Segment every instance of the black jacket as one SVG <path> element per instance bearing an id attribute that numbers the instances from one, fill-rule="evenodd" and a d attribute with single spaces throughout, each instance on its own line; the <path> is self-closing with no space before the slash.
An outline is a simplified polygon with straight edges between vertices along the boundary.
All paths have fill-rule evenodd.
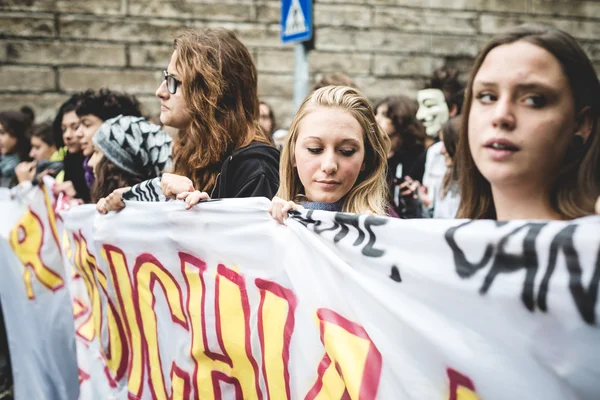
<path id="1" fill-rule="evenodd" d="M 226 158 L 221 167 L 221 171 L 215 186 L 210 194 L 211 198 L 266 197 L 271 200 L 275 195 L 279 186 L 279 151 L 270 145 L 253 141 L 250 145 L 240 149 Z"/>

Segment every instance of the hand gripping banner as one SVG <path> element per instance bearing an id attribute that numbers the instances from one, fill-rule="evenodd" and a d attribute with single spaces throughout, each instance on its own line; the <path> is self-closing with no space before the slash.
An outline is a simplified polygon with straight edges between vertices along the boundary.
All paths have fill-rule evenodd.
<path id="1" fill-rule="evenodd" d="M 206 202 L 186 211 L 182 202 L 152 203 L 129 202 L 123 212 L 100 216 L 92 206 L 78 206 L 53 217 L 51 201 L 41 188 L 36 195 L 28 198 L 28 209 L 1 245 L 4 252 L 0 293 L 3 309 L 14 309 L 24 319 L 6 318 L 11 348 L 19 357 L 14 361 L 17 398 L 150 399 L 492 399 L 596 399 L 600 390 L 598 287 L 600 276 L 600 217 L 591 217 L 568 222 L 433 220 L 405 220 L 308 210 L 294 214 L 281 226 L 268 215 L 267 199 L 235 199 Z M 30 397 L 32 382 L 48 395 Z"/>

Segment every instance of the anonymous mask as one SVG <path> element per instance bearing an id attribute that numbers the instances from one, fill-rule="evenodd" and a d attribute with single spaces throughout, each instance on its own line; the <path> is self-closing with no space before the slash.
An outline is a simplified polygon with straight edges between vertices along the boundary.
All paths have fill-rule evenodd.
<path id="1" fill-rule="evenodd" d="M 439 89 L 424 89 L 419 91 L 418 90 L 417 98 L 419 105 L 419 109 L 415 117 L 422 122 L 428 136 L 432 138 L 436 137 L 444 124 L 449 120 L 449 111 L 443 92 Z"/>

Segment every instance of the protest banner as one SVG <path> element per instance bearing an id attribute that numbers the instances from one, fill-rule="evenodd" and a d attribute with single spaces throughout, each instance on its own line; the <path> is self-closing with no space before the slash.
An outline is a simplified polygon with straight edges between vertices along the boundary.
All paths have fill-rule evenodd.
<path id="1" fill-rule="evenodd" d="M 40 189 L 1 248 L 13 256 L 2 259 L 0 293 L 4 309 L 13 309 L 33 325 L 7 320 L 11 349 L 21 356 L 14 362 L 17 398 L 77 398 L 95 398 L 184 399 L 190 398 L 285 399 L 595 399 L 600 391 L 598 288 L 600 273 L 600 217 L 560 222 L 522 221 L 406 220 L 307 210 L 294 214 L 284 227 L 269 217 L 267 199 L 235 199 L 206 202 L 186 211 L 182 202 L 150 203 L 129 202 L 122 212 L 100 216 L 91 205 L 75 207 L 54 218 L 48 194 Z M 29 397 L 31 381 L 47 392 L 66 389 L 55 396 Z M 30 344 L 40 340 L 50 352 L 40 352 Z M 61 361 L 68 369 L 51 363 Z"/>

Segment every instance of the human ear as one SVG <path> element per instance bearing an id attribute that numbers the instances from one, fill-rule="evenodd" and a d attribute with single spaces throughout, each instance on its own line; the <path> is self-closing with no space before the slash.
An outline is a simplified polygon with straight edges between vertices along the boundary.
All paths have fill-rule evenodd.
<path id="1" fill-rule="evenodd" d="M 581 137 L 583 143 L 587 142 L 592 130 L 594 120 L 591 114 L 591 109 L 589 106 L 585 106 L 579 113 L 576 118 L 576 129 L 574 135 Z"/>

